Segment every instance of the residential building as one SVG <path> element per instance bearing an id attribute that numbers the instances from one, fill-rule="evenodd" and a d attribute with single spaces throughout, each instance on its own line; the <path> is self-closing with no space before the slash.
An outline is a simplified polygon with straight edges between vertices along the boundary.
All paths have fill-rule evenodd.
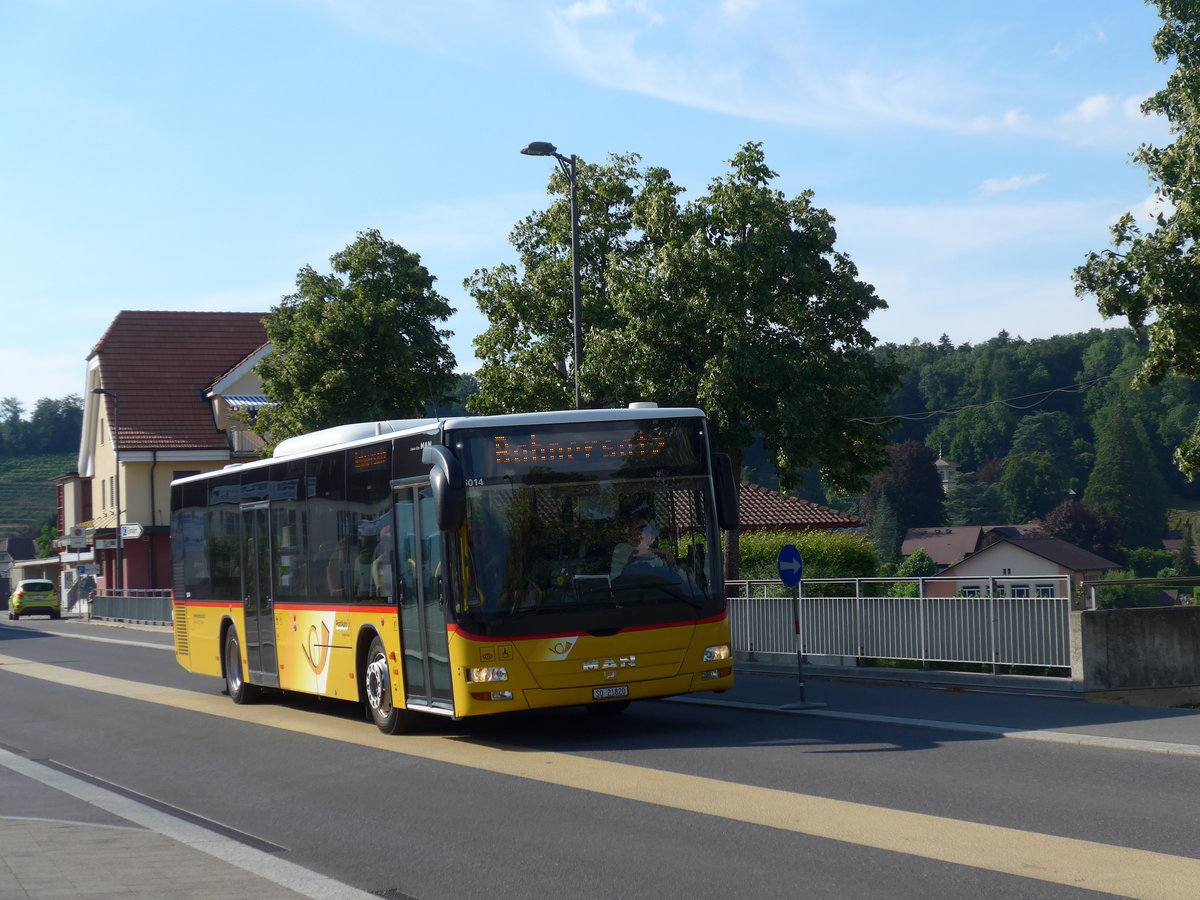
<path id="1" fill-rule="evenodd" d="M 774 529 L 809 529 L 858 530 L 864 527 L 860 520 L 836 510 L 807 500 L 784 495 L 777 491 L 743 480 L 739 485 L 739 498 L 741 530 L 746 531 Z"/>
<path id="2" fill-rule="evenodd" d="M 981 549 L 990 542 L 1004 536 L 1032 535 L 1038 531 L 1038 525 L 986 525 L 982 526 L 951 526 L 912 528 L 907 531 L 900 551 L 905 558 L 919 549 L 924 549 L 938 566 L 946 567 Z"/>
<path id="3" fill-rule="evenodd" d="M 181 476 L 219 468 L 236 459 L 254 457 L 259 443 L 238 414 L 267 404 L 253 365 L 269 350 L 261 313 L 221 312 L 125 311 L 118 314 L 88 356 L 84 395 L 85 405 L 77 472 L 60 480 L 60 520 L 64 592 L 94 566 L 97 589 L 167 589 L 171 582 L 169 533 L 170 481 Z M 126 534 L 118 549 L 118 525 Z"/>
<path id="4" fill-rule="evenodd" d="M 22 538 L 0 538 L 0 597 L 6 604 L 8 595 L 11 591 L 11 582 L 15 580 L 11 578 L 13 563 L 34 558 L 37 554 L 34 537 Z"/>
<path id="5" fill-rule="evenodd" d="M 952 578 L 956 580 L 929 582 L 928 596 L 984 596 L 990 594 L 1018 597 L 1061 596 L 1058 586 L 1066 579 L 1071 597 L 1084 580 L 1096 580 L 1106 573 L 1120 570 L 1120 565 L 1060 539 L 1049 537 L 1005 534 L 938 573 L 939 579 Z"/>

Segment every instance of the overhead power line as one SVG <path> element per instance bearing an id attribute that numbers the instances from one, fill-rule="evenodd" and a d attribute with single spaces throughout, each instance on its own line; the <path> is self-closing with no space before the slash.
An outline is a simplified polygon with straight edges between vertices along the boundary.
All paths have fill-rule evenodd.
<path id="1" fill-rule="evenodd" d="M 1077 394 L 1106 381 L 1134 377 L 1131 373 L 1124 375 L 1104 375 L 1087 381 L 1012 398 L 1000 399 L 957 407 L 905 414 L 897 414 L 875 417 L 856 417 L 848 421 L 875 426 L 881 426 L 897 421 L 921 421 L 944 415 L 954 415 L 968 410 L 979 409 L 1002 405 L 1012 409 L 1022 411 L 1035 408 L 1057 393 Z M 1022 402 L 1033 399 L 1028 403 Z"/>

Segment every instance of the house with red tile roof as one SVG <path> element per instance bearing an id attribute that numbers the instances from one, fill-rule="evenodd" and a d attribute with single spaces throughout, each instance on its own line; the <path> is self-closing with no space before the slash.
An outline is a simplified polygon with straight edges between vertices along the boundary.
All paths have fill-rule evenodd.
<path id="1" fill-rule="evenodd" d="M 165 588 L 171 585 L 169 538 L 170 481 L 183 475 L 220 468 L 239 457 L 253 456 L 259 444 L 236 413 L 267 403 L 253 365 L 269 350 L 262 312 L 123 311 L 118 314 L 87 357 L 85 405 L 77 472 L 61 490 L 63 533 L 75 542 L 63 556 L 64 574 L 96 568 L 98 588 Z M 118 573 L 117 525 L 124 526 Z"/>
<path id="2" fill-rule="evenodd" d="M 991 541 L 1004 536 L 1019 536 L 1037 531 L 1037 526 L 1031 525 L 981 525 L 908 528 L 902 543 L 901 552 L 905 558 L 920 549 L 925 550 L 936 564 L 943 567 L 948 566 L 979 550 Z"/>
<path id="3" fill-rule="evenodd" d="M 837 510 L 806 500 L 785 495 L 753 483 L 742 480 L 739 486 L 741 531 L 768 530 L 822 529 L 845 530 L 864 528 L 862 522 Z"/>
<path id="4" fill-rule="evenodd" d="M 1067 596 L 1073 596 L 1075 589 L 1085 580 L 1097 580 L 1105 574 L 1121 570 L 1119 564 L 1058 538 L 1012 531 L 997 535 L 980 549 L 938 573 L 939 580 L 930 583 L 927 596 L 986 596 L 992 593 L 1015 597 L 1062 596 L 1058 591 L 1066 584 Z M 940 581 L 953 577 L 956 581 Z"/>

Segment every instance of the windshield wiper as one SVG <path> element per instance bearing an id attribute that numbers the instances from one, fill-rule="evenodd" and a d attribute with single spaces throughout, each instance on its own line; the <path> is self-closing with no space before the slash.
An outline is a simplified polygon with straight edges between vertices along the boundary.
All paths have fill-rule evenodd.
<path id="1" fill-rule="evenodd" d="M 677 589 L 672 589 L 671 585 L 656 583 L 644 583 L 613 587 L 612 592 L 651 591 L 663 594 L 674 600 L 680 600 L 698 609 L 703 608 L 703 602 Z"/>

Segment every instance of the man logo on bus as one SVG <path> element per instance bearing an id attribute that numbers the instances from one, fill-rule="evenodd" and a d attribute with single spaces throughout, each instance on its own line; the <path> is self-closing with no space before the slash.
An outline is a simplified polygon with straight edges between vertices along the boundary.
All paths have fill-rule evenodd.
<path id="1" fill-rule="evenodd" d="M 636 656 L 628 656 L 626 657 L 620 657 L 616 659 L 608 658 L 601 660 L 597 659 L 587 660 L 583 662 L 583 671 L 594 671 L 632 667 L 636 667 Z"/>
<path id="2" fill-rule="evenodd" d="M 328 660 L 330 631 L 326 623 L 320 622 L 320 638 L 318 642 L 318 630 L 316 625 L 310 626 L 307 643 L 301 645 L 301 649 L 304 654 L 313 673 L 320 674 L 324 669 Z"/>

